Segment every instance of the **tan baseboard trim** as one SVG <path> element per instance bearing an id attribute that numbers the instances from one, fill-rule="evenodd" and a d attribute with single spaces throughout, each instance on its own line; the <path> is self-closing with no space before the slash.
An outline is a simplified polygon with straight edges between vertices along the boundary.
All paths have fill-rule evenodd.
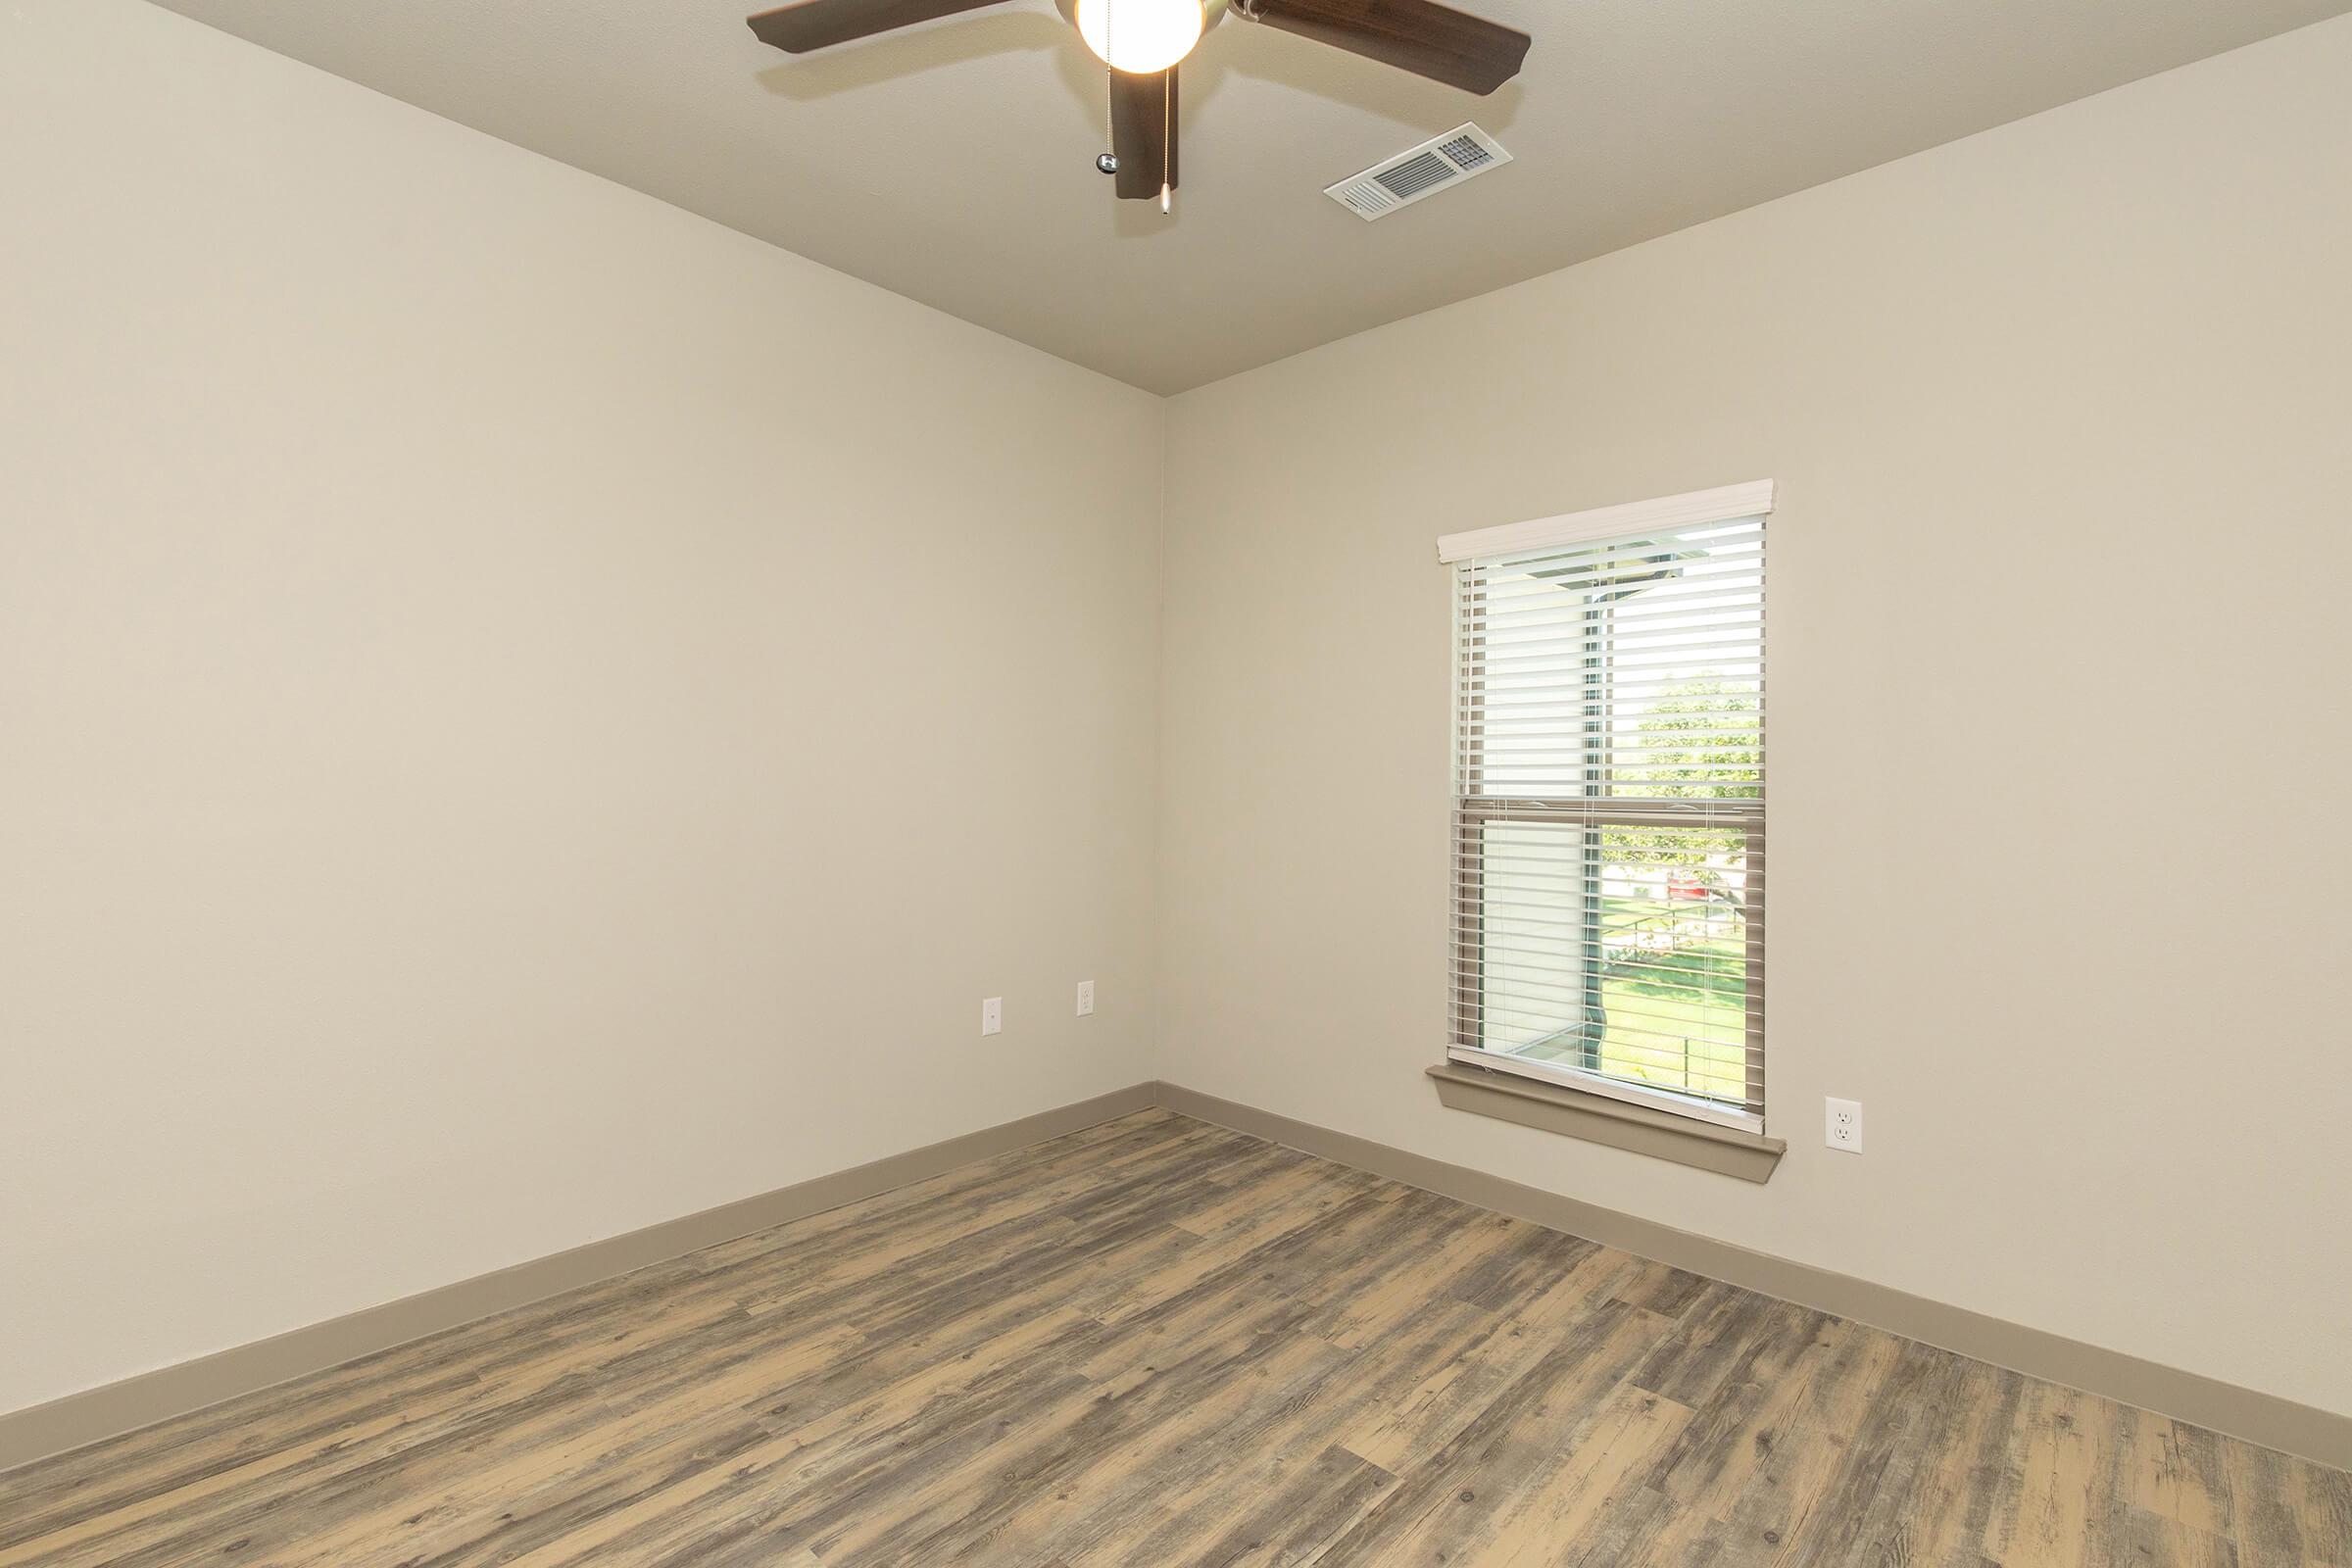
<path id="1" fill-rule="evenodd" d="M 1348 1134 L 1163 1082 L 1155 1087 L 1159 1105 L 1401 1182 L 2004 1367 L 2147 1409 L 2337 1468 L 2352 1469 L 2352 1417 L 2013 1323 L 1865 1280 L 1730 1244 Z"/>
<path id="2" fill-rule="evenodd" d="M 1438 1193 L 2025 1373 L 2091 1392 L 2336 1467 L 2352 1469 L 2352 1418 L 1689 1232 L 1171 1084 L 1143 1084 L 619 1236 L 0 1416 L 0 1471 L 231 1398 L 717 1243 L 863 1199 L 1156 1104 Z"/>
<path id="3" fill-rule="evenodd" d="M 1153 1106 L 1155 1085 L 1146 1083 L 523 1263 L 0 1416 L 0 1471 L 182 1414 L 672 1257 L 953 1171 L 959 1167 Z"/>

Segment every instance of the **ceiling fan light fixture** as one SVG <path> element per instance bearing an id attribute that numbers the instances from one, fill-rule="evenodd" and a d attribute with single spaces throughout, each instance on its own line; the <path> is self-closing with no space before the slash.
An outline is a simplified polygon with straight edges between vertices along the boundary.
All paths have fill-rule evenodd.
<path id="1" fill-rule="evenodd" d="M 1089 48 L 1114 70 L 1139 74 L 1158 74 L 1174 67 L 1194 49 L 1205 25 L 1201 0 L 1075 0 L 1075 24 Z"/>

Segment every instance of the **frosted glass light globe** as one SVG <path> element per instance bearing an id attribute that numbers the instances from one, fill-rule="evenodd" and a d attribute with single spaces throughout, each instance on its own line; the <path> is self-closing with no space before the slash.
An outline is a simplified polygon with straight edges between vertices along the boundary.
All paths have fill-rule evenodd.
<path id="1" fill-rule="evenodd" d="M 1132 74 L 1156 74 L 1174 66 L 1193 50 L 1204 25 L 1200 0 L 1076 0 L 1075 22 L 1088 47 L 1113 69 Z"/>

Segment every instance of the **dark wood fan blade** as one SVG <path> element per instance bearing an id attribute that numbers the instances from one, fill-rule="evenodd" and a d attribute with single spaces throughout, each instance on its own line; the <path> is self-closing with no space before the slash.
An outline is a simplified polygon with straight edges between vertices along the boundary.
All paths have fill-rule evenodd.
<path id="1" fill-rule="evenodd" d="M 1112 150 L 1117 157 L 1116 195 L 1121 199 L 1156 199 L 1164 186 L 1172 188 L 1178 184 L 1176 121 L 1178 69 L 1155 74 L 1134 74 L 1113 71 L 1109 73 Z"/>
<path id="2" fill-rule="evenodd" d="M 747 19 L 749 26 L 764 42 L 787 52 L 804 53 L 1003 2 L 999 0 L 799 0 L 793 4 Z"/>
<path id="3" fill-rule="evenodd" d="M 1267 24 L 1479 95 L 1490 94 L 1518 73 L 1532 41 L 1529 35 L 1430 0 L 1257 0 L 1256 17 Z"/>

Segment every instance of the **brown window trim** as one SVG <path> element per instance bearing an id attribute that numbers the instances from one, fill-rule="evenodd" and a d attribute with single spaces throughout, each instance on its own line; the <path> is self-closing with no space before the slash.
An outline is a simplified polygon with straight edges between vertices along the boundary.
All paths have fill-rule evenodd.
<path id="1" fill-rule="evenodd" d="M 1427 1069 L 1442 1102 L 1449 1107 L 1760 1183 L 1768 1180 L 1788 1148 L 1785 1141 L 1498 1071 L 1448 1061 Z"/>

